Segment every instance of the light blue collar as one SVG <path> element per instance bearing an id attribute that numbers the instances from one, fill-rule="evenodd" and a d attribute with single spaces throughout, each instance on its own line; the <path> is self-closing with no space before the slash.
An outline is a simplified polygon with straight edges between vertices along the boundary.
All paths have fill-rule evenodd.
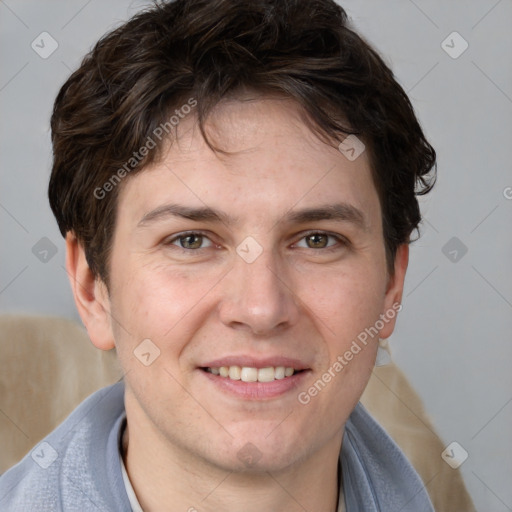
<path id="1" fill-rule="evenodd" d="M 434 512 L 432 504 L 422 481 L 401 450 L 359 402 L 346 423 L 341 452 L 342 476 L 346 508 L 346 512 Z"/>

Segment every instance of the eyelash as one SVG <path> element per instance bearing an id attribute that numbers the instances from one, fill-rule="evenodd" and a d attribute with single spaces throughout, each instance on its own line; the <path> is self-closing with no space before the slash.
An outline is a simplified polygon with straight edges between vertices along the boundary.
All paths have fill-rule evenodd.
<path id="1" fill-rule="evenodd" d="M 321 235 L 333 238 L 339 243 L 335 245 L 322 248 L 315 249 L 313 248 L 306 248 L 316 251 L 331 252 L 339 249 L 342 247 L 346 247 L 350 246 L 349 240 L 339 235 L 323 231 L 313 230 L 303 234 L 299 241 L 300 241 L 312 235 Z M 199 231 L 188 231 L 180 233 L 163 242 L 165 246 L 173 246 L 178 250 L 180 250 L 185 253 L 200 252 L 211 247 L 195 249 L 187 249 L 174 244 L 173 242 L 177 241 L 190 235 L 199 235 L 206 238 L 213 244 L 215 244 L 208 236 L 207 232 Z"/>

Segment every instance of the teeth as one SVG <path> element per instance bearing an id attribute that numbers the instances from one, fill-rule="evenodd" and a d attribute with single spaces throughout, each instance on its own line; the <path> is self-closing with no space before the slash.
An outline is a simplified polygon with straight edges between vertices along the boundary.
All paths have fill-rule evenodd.
<path id="1" fill-rule="evenodd" d="M 243 367 L 241 371 L 241 380 L 244 382 L 257 382 L 258 380 L 258 370 L 255 368 L 247 367 Z"/>
<path id="2" fill-rule="evenodd" d="M 285 378 L 285 367 L 281 366 L 275 368 L 275 379 L 279 379 L 278 380 Z"/>
<path id="3" fill-rule="evenodd" d="M 228 375 L 230 379 L 235 380 L 240 380 L 241 378 L 241 368 L 238 366 L 231 366 L 230 368 L 229 366 L 229 371 Z"/>
<path id="4" fill-rule="evenodd" d="M 234 365 L 229 367 L 225 366 L 218 368 L 209 368 L 206 370 L 215 375 L 219 375 L 225 378 L 229 378 L 233 380 L 240 380 L 244 382 L 270 382 L 274 380 L 280 380 L 286 377 L 292 376 L 296 370 L 291 367 L 286 367 L 282 366 L 261 368 L 259 369 L 252 367 L 242 367 Z"/>
<path id="5" fill-rule="evenodd" d="M 258 370 L 257 375 L 257 380 L 260 382 L 270 382 L 274 380 L 275 376 L 275 371 L 273 367 L 266 367 L 268 368 L 263 368 Z"/>

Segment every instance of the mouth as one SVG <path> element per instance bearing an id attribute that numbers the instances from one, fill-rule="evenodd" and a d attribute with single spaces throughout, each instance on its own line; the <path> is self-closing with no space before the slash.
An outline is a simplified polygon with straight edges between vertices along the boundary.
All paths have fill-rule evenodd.
<path id="1" fill-rule="evenodd" d="M 312 370 L 298 360 L 278 357 L 262 360 L 249 357 L 229 357 L 210 362 L 198 369 L 216 389 L 233 397 L 245 400 L 264 400 L 282 397 L 290 393 L 300 385 Z"/>
<path id="2" fill-rule="evenodd" d="M 248 383 L 258 382 L 263 383 L 273 382 L 272 381 L 285 379 L 302 372 L 306 370 L 296 369 L 292 367 L 278 366 L 275 367 L 271 366 L 261 368 L 233 365 L 231 366 L 210 367 L 202 368 L 202 370 L 217 376 L 235 381 L 240 381 Z"/>

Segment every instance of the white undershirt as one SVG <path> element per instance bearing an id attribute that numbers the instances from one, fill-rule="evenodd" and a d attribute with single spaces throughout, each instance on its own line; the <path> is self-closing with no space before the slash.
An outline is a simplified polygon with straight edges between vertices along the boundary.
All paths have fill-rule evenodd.
<path id="1" fill-rule="evenodd" d="M 120 460 L 123 480 L 130 504 L 132 512 L 143 512 L 143 510 L 139 503 L 135 493 L 128 476 L 124 463 L 124 462 L 122 457 L 120 453 Z"/>

